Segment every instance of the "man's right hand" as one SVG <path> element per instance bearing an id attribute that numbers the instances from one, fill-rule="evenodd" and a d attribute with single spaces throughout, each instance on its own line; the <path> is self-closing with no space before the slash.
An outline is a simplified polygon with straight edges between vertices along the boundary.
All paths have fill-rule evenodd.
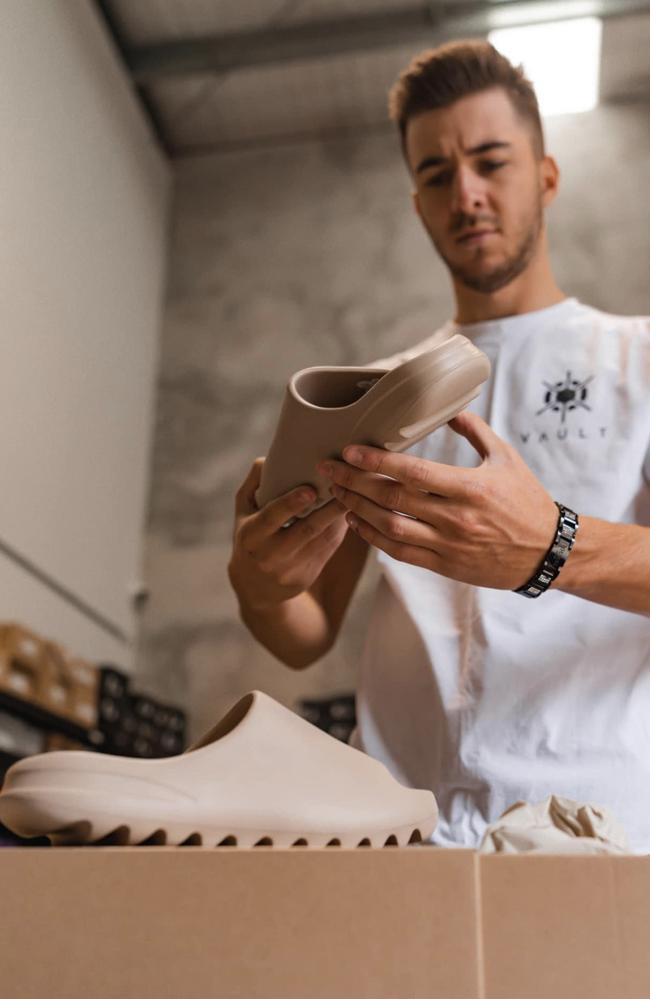
<path id="1" fill-rule="evenodd" d="M 302 519 L 298 519 L 287 527 L 283 526 L 313 504 L 316 494 L 312 486 L 298 487 L 259 510 L 254 497 L 259 484 L 264 459 L 258 457 L 236 495 L 233 548 L 228 570 L 230 581 L 240 602 L 252 610 L 265 610 L 291 599 L 310 588 L 341 544 L 348 529 L 345 519 L 346 509 L 334 499 Z"/>

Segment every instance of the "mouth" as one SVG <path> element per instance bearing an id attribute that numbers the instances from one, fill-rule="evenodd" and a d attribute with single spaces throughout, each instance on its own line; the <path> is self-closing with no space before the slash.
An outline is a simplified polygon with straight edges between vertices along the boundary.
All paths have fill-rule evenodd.
<path id="1" fill-rule="evenodd" d="M 457 238 L 456 242 L 460 243 L 469 244 L 480 242 L 498 233 L 496 229 L 484 229 L 486 230 L 469 231 Z"/>

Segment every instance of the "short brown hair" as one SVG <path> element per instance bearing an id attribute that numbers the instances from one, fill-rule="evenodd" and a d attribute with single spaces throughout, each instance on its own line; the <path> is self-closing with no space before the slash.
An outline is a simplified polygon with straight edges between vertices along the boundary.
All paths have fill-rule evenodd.
<path id="1" fill-rule="evenodd" d="M 462 97 L 500 86 L 509 97 L 517 114 L 531 129 L 534 153 L 539 160 L 545 153 L 544 133 L 537 100 L 532 83 L 525 76 L 523 66 L 514 67 L 494 46 L 482 39 L 470 39 L 451 42 L 422 52 L 415 56 L 390 89 L 388 100 L 389 118 L 397 123 L 400 131 L 403 151 L 406 157 L 406 130 L 409 119 L 421 112 L 450 106 Z"/>

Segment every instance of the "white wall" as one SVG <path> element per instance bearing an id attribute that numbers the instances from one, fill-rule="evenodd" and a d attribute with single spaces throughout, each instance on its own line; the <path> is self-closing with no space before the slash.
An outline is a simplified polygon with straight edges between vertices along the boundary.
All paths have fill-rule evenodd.
<path id="1" fill-rule="evenodd" d="M 169 172 L 93 5 L 85 0 L 2 0 L 0 11 L 0 491 L 0 540 L 130 638 L 134 630 L 128 587 L 141 576 L 141 544 L 147 488 L 159 322 L 164 281 Z M 0 619 L 17 618 L 84 655 L 130 664 L 132 650 L 0 551 Z"/>

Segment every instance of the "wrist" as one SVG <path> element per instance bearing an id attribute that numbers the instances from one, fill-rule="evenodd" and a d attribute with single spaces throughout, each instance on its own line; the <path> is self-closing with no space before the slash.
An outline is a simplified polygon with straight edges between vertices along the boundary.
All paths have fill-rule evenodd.
<path id="1" fill-rule="evenodd" d="M 555 533 L 550 545 L 536 571 L 523 585 L 513 591 L 528 598 L 536 598 L 545 593 L 558 578 L 572 552 L 579 528 L 579 517 L 575 512 L 554 500 L 558 515 Z"/>
<path id="2" fill-rule="evenodd" d="M 238 602 L 240 617 L 247 624 L 252 618 L 261 619 L 270 618 L 276 616 L 287 600 L 279 600 L 275 601 L 261 598 L 257 598 L 236 594 Z"/>
<path id="3" fill-rule="evenodd" d="M 284 594 L 277 597 L 270 597 L 263 595 L 236 593 L 241 618 L 244 623 L 249 624 L 254 620 L 260 621 L 279 622 L 290 612 L 294 604 L 301 604 L 305 597 L 305 591 L 288 595 Z"/>
<path id="4" fill-rule="evenodd" d="M 278 607 L 278 602 L 268 600 L 250 593 L 250 587 L 246 587 L 246 578 L 242 579 L 235 564 L 231 562 L 227 568 L 229 581 L 238 603 L 240 616 L 244 622 L 253 614 L 258 616 L 273 612 Z"/>
<path id="5" fill-rule="evenodd" d="M 608 530 L 612 525 L 592 517 L 582 516 L 580 520 L 580 527 L 572 553 L 561 573 L 553 583 L 553 588 L 569 594 L 580 595 L 588 583 L 595 584 L 599 582 L 599 568 L 602 562 L 600 557 L 607 546 L 608 536 Z"/>

